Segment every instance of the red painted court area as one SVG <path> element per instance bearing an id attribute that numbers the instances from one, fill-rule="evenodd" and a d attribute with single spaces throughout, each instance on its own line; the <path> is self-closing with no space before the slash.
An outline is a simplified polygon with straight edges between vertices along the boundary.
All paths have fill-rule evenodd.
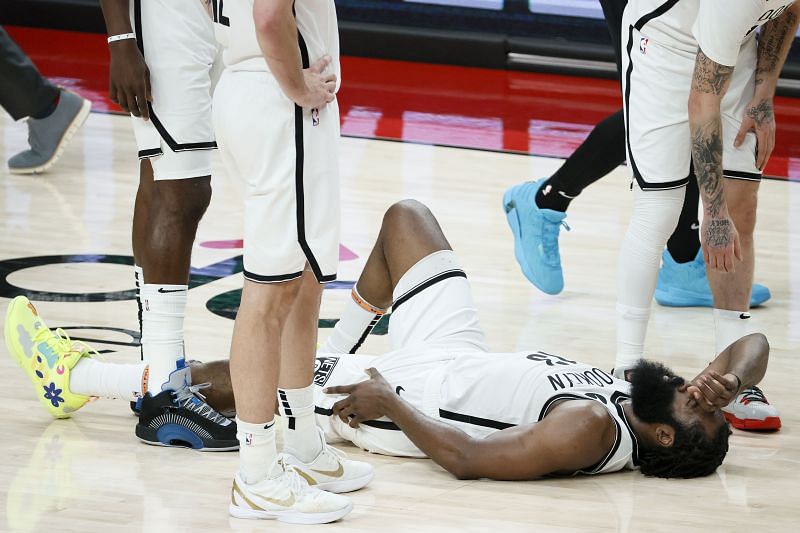
<path id="1" fill-rule="evenodd" d="M 567 157 L 585 137 L 595 124 L 621 107 L 619 85 L 612 81 L 589 78 L 348 57 L 342 59 L 343 87 L 339 94 L 343 135 L 391 139 L 472 148 L 521 152 L 544 156 Z M 91 99 L 96 111 L 120 112 L 107 98 L 108 54 L 104 35 L 6 26 L 9 33 L 32 58 L 43 74 Z M 778 130 L 776 147 L 765 174 L 800 181 L 800 100 L 778 97 L 775 102 Z"/>

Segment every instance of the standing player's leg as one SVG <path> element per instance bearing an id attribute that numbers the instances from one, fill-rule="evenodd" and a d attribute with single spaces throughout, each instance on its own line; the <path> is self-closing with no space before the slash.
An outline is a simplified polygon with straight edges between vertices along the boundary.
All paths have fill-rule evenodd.
<path id="1" fill-rule="evenodd" d="M 146 96 L 127 94 L 111 80 L 116 97 L 126 99 L 126 107 L 137 107 L 132 120 L 141 162 L 132 233 L 143 361 L 148 365 L 148 390 L 141 402 L 136 435 L 147 444 L 190 446 L 197 449 L 233 449 L 237 447 L 235 424 L 210 408 L 196 393 L 185 359 L 184 330 L 191 252 L 198 225 L 210 201 L 211 150 L 216 147 L 211 119 L 212 66 L 218 55 L 211 21 L 202 4 L 190 0 L 170 1 L 134 2 L 131 21 L 117 3 L 104 3 L 104 13 L 109 26 L 135 30 L 138 63 L 127 66 L 137 73 L 143 71 L 149 85 Z M 163 417 L 164 411 L 172 411 L 173 417 Z"/>
<path id="2" fill-rule="evenodd" d="M 552 176 L 533 182 L 518 184 L 505 193 L 503 203 L 515 241 L 515 254 L 524 274 L 536 287 L 548 294 L 558 294 L 563 288 L 564 283 L 558 244 L 558 237 L 569 205 L 584 189 L 625 162 L 625 136 L 623 111 L 619 110 L 596 125 L 584 141 Z M 628 0 L 600 0 L 615 55 L 618 76 L 621 72 L 621 50 L 620 40 L 623 12 Z"/>
<path id="3" fill-rule="evenodd" d="M 651 303 L 656 286 L 660 260 L 664 247 L 675 228 L 684 204 L 686 184 L 690 178 L 691 152 L 687 108 L 689 82 L 693 67 L 693 57 L 642 36 L 635 28 L 635 20 L 622 25 L 627 28 L 624 86 L 628 159 L 634 178 L 634 208 L 621 250 L 617 276 L 617 353 L 614 367 L 616 376 L 621 377 L 643 356 Z M 651 84 L 651 79 L 675 80 L 671 83 Z"/>
<path id="4" fill-rule="evenodd" d="M 657 281 L 659 265 L 663 249 L 674 228 L 683 204 L 685 187 L 662 191 L 656 190 L 642 190 L 638 184 L 634 184 L 634 209 L 621 247 L 617 278 L 617 353 L 613 373 L 618 377 L 624 377 L 627 370 L 631 369 L 644 354 L 644 344 L 650 313 L 650 308 Z"/>
<path id="5" fill-rule="evenodd" d="M 696 180 L 692 175 L 687 185 L 684 204 L 675 230 L 669 239 L 662 257 L 662 266 L 660 270 L 655 296 L 656 301 L 661 305 L 677 307 L 713 307 L 713 300 L 699 238 L 699 191 Z M 771 293 L 766 286 L 753 283 L 750 299 L 750 307 L 756 307 L 770 299 Z"/>
<path id="6" fill-rule="evenodd" d="M 338 260 L 339 196 L 336 151 L 338 140 L 338 115 L 330 104 L 313 115 L 289 102 L 270 73 L 226 70 L 215 91 L 213 117 L 227 177 L 240 181 L 244 189 L 244 289 L 233 332 L 230 366 L 232 384 L 236 403 L 240 461 L 233 483 L 229 513 L 239 518 L 274 518 L 314 523 L 331 521 L 347 514 L 353 507 L 347 498 L 316 489 L 321 485 L 331 490 L 356 490 L 370 480 L 352 485 L 362 465 L 372 474 L 370 465 L 342 458 L 322 443 L 314 420 L 313 399 L 309 400 L 320 297 L 320 282 L 334 280 Z M 275 408 L 280 384 L 280 408 L 283 418 L 288 453 L 279 459 L 275 438 Z M 252 10 L 239 11 L 243 20 L 252 18 Z"/>

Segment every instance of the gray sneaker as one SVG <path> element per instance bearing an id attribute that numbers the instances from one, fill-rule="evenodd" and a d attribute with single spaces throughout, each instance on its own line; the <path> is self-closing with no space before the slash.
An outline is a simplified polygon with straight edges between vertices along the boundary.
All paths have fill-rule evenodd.
<path id="1" fill-rule="evenodd" d="M 8 161 L 9 172 L 16 174 L 31 174 L 45 172 L 58 160 L 67 144 L 76 131 L 81 127 L 87 118 L 91 109 L 91 102 L 72 92 L 61 88 L 60 100 L 52 114 L 42 119 L 31 118 L 27 120 L 29 132 L 28 140 L 30 148 L 11 157 Z"/>

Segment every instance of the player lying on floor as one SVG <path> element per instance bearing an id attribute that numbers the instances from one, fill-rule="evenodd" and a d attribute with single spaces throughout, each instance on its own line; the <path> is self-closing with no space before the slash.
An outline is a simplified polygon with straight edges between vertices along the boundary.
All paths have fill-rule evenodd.
<path id="1" fill-rule="evenodd" d="M 720 409 L 743 387 L 756 384 L 765 374 L 769 349 L 765 336 L 755 334 L 742 338 L 723 351 L 702 373 L 689 383 L 657 363 L 640 361 L 630 383 L 613 377 L 597 367 L 539 351 L 502 354 L 489 353 L 465 275 L 432 213 L 418 202 L 406 201 L 393 205 L 385 215 L 378 240 L 353 291 L 353 299 L 318 356 L 315 372 L 315 410 L 329 442 L 345 440 L 372 452 L 396 456 L 429 457 L 459 478 L 530 479 L 552 474 L 599 473 L 638 468 L 645 474 L 663 477 L 694 477 L 711 474 L 726 456 L 730 431 Z M 193 366 L 194 382 L 210 381 L 208 402 L 222 411 L 233 406 L 226 361 Z M 371 328 L 390 305 L 392 309 L 389 336 L 391 351 L 380 356 L 353 355 Z M 70 394 L 65 380 L 63 394 Z"/>

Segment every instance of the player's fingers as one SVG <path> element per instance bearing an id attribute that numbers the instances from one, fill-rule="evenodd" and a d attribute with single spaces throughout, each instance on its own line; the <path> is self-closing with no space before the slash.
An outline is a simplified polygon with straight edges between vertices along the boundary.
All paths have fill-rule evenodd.
<path id="1" fill-rule="evenodd" d="M 150 76 L 149 69 L 145 67 L 144 81 L 145 79 L 145 92 L 147 101 L 152 102 L 152 96 L 151 89 Z"/>
<path id="2" fill-rule="evenodd" d="M 356 384 L 349 385 L 345 385 L 328 387 L 323 389 L 323 394 L 347 394 L 351 393 L 354 388 L 355 388 Z"/>
<path id="3" fill-rule="evenodd" d="M 718 262 L 718 256 L 716 252 L 712 253 L 710 251 L 709 255 L 709 259 L 708 264 L 710 266 L 712 270 L 719 271 L 720 269 Z"/>
<path id="4" fill-rule="evenodd" d="M 137 88 L 136 96 L 135 96 L 137 108 L 138 108 L 139 114 L 144 120 L 149 120 L 149 115 L 147 105 L 146 94 L 145 90 L 144 83 L 141 83 Z"/>
<path id="5" fill-rule="evenodd" d="M 763 166 L 758 169 L 764 171 L 767 164 L 774 150 L 775 144 L 774 132 L 768 139 L 768 145 L 765 151 L 764 157 Z"/>
<path id="6" fill-rule="evenodd" d="M 733 273 L 735 270 L 734 260 L 735 250 L 734 252 L 735 246 L 727 247 L 724 256 L 724 264 L 725 272 L 729 273 Z"/>
<path id="7" fill-rule="evenodd" d="M 126 87 L 125 92 L 128 107 L 132 115 L 140 118 L 141 114 L 137 102 L 136 96 L 137 92 L 136 86 L 133 85 Z"/>
<path id="8" fill-rule="evenodd" d="M 119 89 L 117 93 L 118 97 L 118 104 L 125 112 L 130 114 L 131 112 L 127 96 L 127 92 L 125 90 Z"/>
<path id="9" fill-rule="evenodd" d="M 340 412 L 349 406 L 350 400 L 349 397 L 338 401 L 332 407 L 332 413 L 338 416 Z"/>
<path id="10" fill-rule="evenodd" d="M 334 100 L 335 96 L 332 92 L 326 92 L 325 95 L 325 102 L 328 103 L 332 102 Z"/>
<path id="11" fill-rule="evenodd" d="M 318 74 L 322 73 L 329 64 L 331 60 L 330 56 L 325 55 L 312 64 L 309 68 L 309 70 Z"/>
<path id="12" fill-rule="evenodd" d="M 734 256 L 740 261 L 744 260 L 743 259 L 740 240 L 738 234 L 737 234 L 734 239 Z"/>
<path id="13" fill-rule="evenodd" d="M 334 82 L 329 82 L 331 81 L 327 82 L 326 81 L 325 86 L 326 90 L 330 93 L 334 93 L 336 88 L 336 83 Z"/>
<path id="14" fill-rule="evenodd" d="M 116 85 L 112 82 L 110 82 L 109 87 L 109 98 L 112 102 L 117 103 L 118 98 Z"/>
<path id="15" fill-rule="evenodd" d="M 768 147 L 768 141 L 766 132 L 760 129 L 757 133 L 757 141 L 758 139 L 757 147 L 756 162 L 756 166 L 759 170 L 763 170 L 763 166 L 765 162 L 765 154 Z"/>
<path id="16" fill-rule="evenodd" d="M 337 80 L 337 76 L 334 74 L 323 75 L 323 81 L 327 83 L 329 82 L 333 82 L 335 84 Z"/>
<path id="17" fill-rule="evenodd" d="M 747 133 L 752 128 L 751 119 L 744 119 L 742 124 L 735 138 L 734 143 L 734 147 L 739 147 L 743 143 Z"/>
<path id="18" fill-rule="evenodd" d="M 353 414 L 353 407 L 350 405 L 347 406 L 338 413 L 339 418 L 345 423 L 349 424 L 350 420 L 350 415 Z"/>
<path id="19" fill-rule="evenodd" d="M 707 375 L 703 377 L 702 383 L 704 387 L 705 387 L 712 392 L 714 396 L 718 397 L 722 397 L 726 394 L 727 390 L 723 384 L 712 376 Z"/>

